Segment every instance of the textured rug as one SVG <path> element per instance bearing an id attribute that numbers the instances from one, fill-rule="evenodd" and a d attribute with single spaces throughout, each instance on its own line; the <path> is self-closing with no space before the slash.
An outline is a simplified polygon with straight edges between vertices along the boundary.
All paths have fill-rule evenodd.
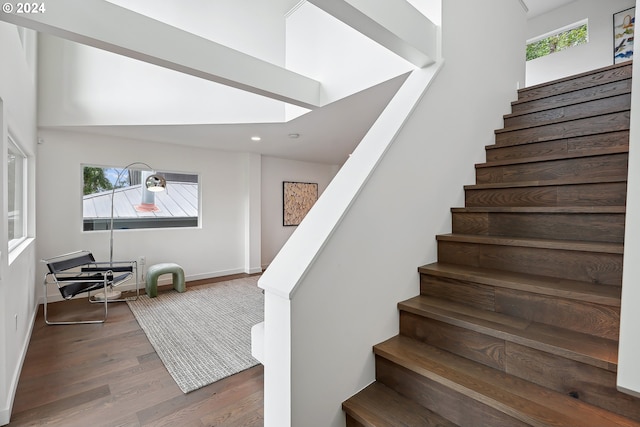
<path id="1" fill-rule="evenodd" d="M 183 392 L 187 393 L 254 366 L 260 363 L 251 356 L 251 327 L 263 321 L 264 296 L 257 286 L 258 276 L 221 282 L 206 286 L 188 287 L 185 293 L 174 291 L 160 293 L 155 299 L 143 295 L 135 301 L 128 301 L 129 307 L 169 372 Z"/>

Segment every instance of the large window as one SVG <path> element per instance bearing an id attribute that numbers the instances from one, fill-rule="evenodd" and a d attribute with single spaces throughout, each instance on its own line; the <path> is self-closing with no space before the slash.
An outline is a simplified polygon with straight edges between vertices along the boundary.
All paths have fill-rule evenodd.
<path id="1" fill-rule="evenodd" d="M 8 234 L 9 250 L 13 249 L 25 239 L 27 235 L 27 210 L 26 205 L 27 199 L 26 195 L 27 183 L 26 175 L 27 167 L 27 158 L 17 145 L 10 135 L 9 137 L 8 144 L 8 158 L 7 162 L 8 180 Z"/>
<path id="2" fill-rule="evenodd" d="M 112 207 L 114 229 L 165 228 L 170 227 L 197 227 L 199 222 L 199 175 L 168 172 L 156 172 L 167 180 L 166 190 L 162 192 L 149 192 L 143 185 L 145 178 L 152 172 L 138 169 L 125 170 L 111 167 L 84 165 L 82 169 L 83 175 L 83 231 L 110 230 L 111 214 Z"/>
<path id="3" fill-rule="evenodd" d="M 536 38 L 527 42 L 526 57 L 527 61 L 551 54 L 557 52 L 588 42 L 588 28 L 586 20 Z"/>

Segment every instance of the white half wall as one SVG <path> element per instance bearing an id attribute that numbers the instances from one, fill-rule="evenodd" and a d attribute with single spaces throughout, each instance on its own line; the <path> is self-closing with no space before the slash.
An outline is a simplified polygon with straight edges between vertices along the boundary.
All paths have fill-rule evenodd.
<path id="1" fill-rule="evenodd" d="M 488 0 L 481 2 L 465 1 L 463 9 L 453 2 L 443 2 L 442 18 L 443 66 L 423 98 L 409 116 L 398 117 L 402 103 L 419 94 L 413 86 L 428 69 L 414 72 L 407 80 L 410 90 L 403 87 L 327 188 L 316 206 L 288 241 L 258 283 L 266 290 L 264 335 L 265 393 L 265 427 L 337 427 L 345 424 L 341 402 L 374 380 L 374 360 L 372 346 L 398 332 L 397 302 L 419 293 L 418 266 L 436 260 L 435 234 L 451 231 L 450 207 L 463 205 L 463 185 L 474 183 L 474 164 L 484 160 L 484 146 L 495 143 L 494 130 L 502 126 L 502 115 L 509 112 L 510 102 L 516 99 L 516 88 L 524 83 L 525 12 L 519 3 L 509 0 Z M 364 159 L 384 145 L 388 145 L 374 165 Z M 364 185 L 354 191 L 351 180 L 361 178 L 363 173 L 367 176 Z M 334 224 L 327 224 L 327 216 L 340 219 Z M 366 164 L 371 168 L 365 171 L 358 168 Z"/>
<path id="2" fill-rule="evenodd" d="M 318 195 L 322 194 L 339 169 L 338 165 L 330 165 L 296 161 L 279 158 L 263 156 L 262 161 L 262 245 L 261 249 L 263 269 L 268 266 L 297 227 L 293 226 L 283 226 L 283 181 L 289 181 L 318 183 Z"/>
<path id="3" fill-rule="evenodd" d="M 613 64 L 613 14 L 620 11 L 634 6 L 636 0 L 616 0 L 612 1 L 592 0 L 577 0 L 557 9 L 533 18 L 527 21 L 527 40 L 588 18 L 589 43 L 571 48 L 526 62 L 526 87 L 607 66 Z"/>

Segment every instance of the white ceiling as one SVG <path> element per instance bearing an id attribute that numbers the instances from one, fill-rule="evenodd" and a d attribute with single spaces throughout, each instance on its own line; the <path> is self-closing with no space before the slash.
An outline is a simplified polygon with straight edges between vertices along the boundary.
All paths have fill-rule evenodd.
<path id="1" fill-rule="evenodd" d="M 42 128 L 79 132 L 118 137 L 128 139 L 151 141 L 230 151 L 251 152 L 271 156 L 303 161 L 340 165 L 344 163 L 407 77 L 402 75 L 320 108 L 311 111 L 288 122 L 278 123 L 175 125 L 90 126 Z M 252 135 L 259 135 L 262 141 L 254 142 L 248 138 Z M 299 136 L 295 138 L 289 137 L 292 133 Z"/>
<path id="2" fill-rule="evenodd" d="M 527 17 L 532 18 L 540 15 L 550 11 L 557 8 L 561 7 L 576 0 L 523 0 L 526 5 L 528 9 Z"/>
<path id="3" fill-rule="evenodd" d="M 178 144 L 222 150 L 249 152 L 297 160 L 341 165 L 363 137 L 405 79 L 401 76 L 326 106 L 309 112 L 295 119 L 285 123 L 220 124 L 212 125 L 119 126 L 63 127 L 58 129 L 140 140 Z M 576 0 L 522 0 L 529 10 L 527 15 L 532 18 Z M 263 139 L 258 143 L 248 140 L 247 135 L 260 135 Z M 290 138 L 289 134 L 298 134 L 298 138 Z"/>

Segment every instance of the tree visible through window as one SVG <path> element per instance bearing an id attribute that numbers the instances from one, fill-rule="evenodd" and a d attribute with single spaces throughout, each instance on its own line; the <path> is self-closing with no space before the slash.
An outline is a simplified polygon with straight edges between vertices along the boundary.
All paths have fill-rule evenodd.
<path id="1" fill-rule="evenodd" d="M 113 219 L 114 229 L 160 228 L 177 227 L 197 227 L 199 218 L 199 175 L 157 171 L 168 181 L 166 191 L 154 193 L 147 190 L 142 183 L 151 172 L 137 169 L 124 170 L 111 167 L 83 166 L 83 196 L 82 200 L 83 210 L 83 231 L 106 230 L 110 229 L 112 199 L 113 195 Z"/>
<path id="2" fill-rule="evenodd" d="M 564 50 L 571 47 L 586 43 L 588 42 L 588 28 L 586 23 L 578 26 L 546 37 L 542 39 L 527 44 L 526 53 L 526 59 L 527 61 L 551 54 L 552 53 Z"/>

